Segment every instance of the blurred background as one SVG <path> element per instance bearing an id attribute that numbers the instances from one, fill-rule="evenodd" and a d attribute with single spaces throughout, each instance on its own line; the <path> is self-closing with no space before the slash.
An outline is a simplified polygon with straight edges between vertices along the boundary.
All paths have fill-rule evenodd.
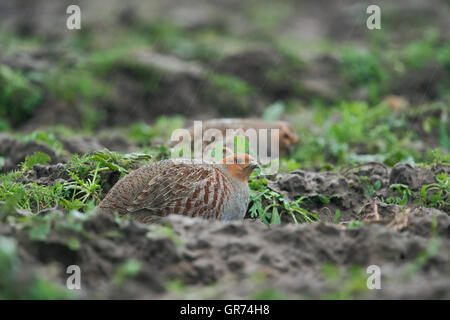
<path id="1" fill-rule="evenodd" d="M 351 1 L 185 0 L 122 1 L 114 0 L 0 0 L 0 299 L 123 298 L 233 298 L 276 299 L 305 297 L 336 299 L 368 298 L 449 299 L 450 132 L 449 128 L 450 98 L 450 13 L 448 0 Z M 170 156 L 166 143 L 173 130 L 203 119 L 235 117 L 288 121 L 300 139 L 291 153 L 283 155 L 278 176 L 258 176 L 256 170 L 249 180 L 250 201 L 244 225 L 210 224 L 203 221 L 175 220 L 166 225 L 143 226 L 110 216 L 92 215 L 98 203 L 119 179 L 138 167 Z M 66 290 L 67 265 L 78 264 L 83 271 L 82 291 Z M 367 265 L 383 266 L 383 290 L 367 290 Z M 67 7 L 76 3 L 81 9 L 81 30 L 66 29 Z M 375 4 L 381 8 L 381 30 L 368 30 L 366 7 Z M 269 225 L 292 223 L 300 227 L 263 228 L 262 223 Z"/>
<path id="2" fill-rule="evenodd" d="M 449 2 L 444 0 L 420 1 L 265 1 L 200 0 L 178 1 L 46 1 L 2 0 L 0 6 L 0 129 L 21 136 L 32 134 L 44 141 L 55 134 L 69 152 L 84 153 L 105 147 L 119 151 L 131 151 L 161 146 L 173 129 L 187 124 L 190 120 L 223 117 L 262 117 L 269 120 L 289 119 L 301 140 L 295 152 L 283 162 L 284 168 L 338 166 L 346 163 L 375 160 L 391 165 L 399 161 L 422 161 L 437 147 L 443 154 L 450 150 L 448 117 L 450 94 Z M 72 3 L 81 7 L 81 30 L 68 30 L 66 9 Z M 372 3 L 381 7 L 381 30 L 368 30 L 366 9 Z"/>

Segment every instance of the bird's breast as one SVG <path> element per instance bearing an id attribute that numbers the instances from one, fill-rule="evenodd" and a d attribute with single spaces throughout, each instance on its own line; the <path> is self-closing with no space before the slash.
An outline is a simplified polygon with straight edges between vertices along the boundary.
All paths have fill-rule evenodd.
<path id="1" fill-rule="evenodd" d="M 249 192 L 247 186 L 246 186 L 239 182 L 242 186 L 238 186 L 238 190 L 234 191 L 232 197 L 231 197 L 227 207 L 224 208 L 224 211 L 221 217 L 221 221 L 242 220 L 245 216 L 249 201 Z"/>

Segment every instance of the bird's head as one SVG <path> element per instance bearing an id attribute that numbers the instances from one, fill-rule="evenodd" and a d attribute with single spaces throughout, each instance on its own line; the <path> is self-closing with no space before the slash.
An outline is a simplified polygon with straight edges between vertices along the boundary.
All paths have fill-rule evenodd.
<path id="1" fill-rule="evenodd" d="M 259 166 L 256 160 L 247 154 L 234 154 L 223 158 L 222 162 L 229 174 L 244 184 L 248 186 L 248 180 L 253 170 Z"/>
<path id="2" fill-rule="evenodd" d="M 298 141 L 298 137 L 294 130 L 288 123 L 283 121 L 279 121 L 278 123 L 279 131 L 279 143 L 280 151 L 283 153 L 292 151 L 295 145 Z"/>

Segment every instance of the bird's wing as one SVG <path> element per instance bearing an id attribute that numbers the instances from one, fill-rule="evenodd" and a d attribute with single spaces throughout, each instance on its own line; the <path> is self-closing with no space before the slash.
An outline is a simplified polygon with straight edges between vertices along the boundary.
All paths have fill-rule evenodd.
<path id="1" fill-rule="evenodd" d="M 214 204 L 209 194 L 212 192 L 217 192 L 214 182 L 218 175 L 216 168 L 202 165 L 188 165 L 180 163 L 161 171 L 150 180 L 147 185 L 133 200 L 127 211 L 131 213 L 144 209 L 152 211 L 156 214 L 161 215 L 166 215 L 171 213 L 189 215 L 195 215 L 203 210 L 212 209 Z"/>

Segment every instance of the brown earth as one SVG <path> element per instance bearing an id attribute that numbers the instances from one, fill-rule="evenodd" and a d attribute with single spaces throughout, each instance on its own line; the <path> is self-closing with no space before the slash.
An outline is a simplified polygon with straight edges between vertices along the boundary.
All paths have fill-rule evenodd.
<path id="1" fill-rule="evenodd" d="M 247 219 L 242 222 L 223 223 L 175 216 L 168 217 L 159 225 L 144 225 L 128 220 L 119 224 L 111 216 L 96 215 L 84 221 L 81 234 L 61 227 L 61 218 L 57 218 L 52 231 L 46 240 L 30 240 L 28 228 L 22 229 L 0 223 L 0 236 L 15 238 L 24 273 L 32 273 L 30 269 L 47 270 L 53 280 L 64 285 L 67 265 L 76 264 L 82 269 L 82 283 L 81 298 L 237 298 L 262 297 L 266 294 L 274 294 L 278 297 L 299 298 L 345 297 L 351 298 L 422 299 L 444 299 L 450 296 L 450 257 L 450 223 L 449 208 L 434 209 L 410 204 L 405 207 L 383 203 L 378 199 L 391 195 L 388 185 L 394 183 L 408 184 L 412 190 L 419 190 L 422 185 L 434 182 L 433 174 L 450 168 L 441 166 L 430 170 L 399 162 L 392 170 L 376 164 L 350 168 L 339 173 L 296 171 L 282 175 L 280 179 L 268 183 L 272 189 L 282 192 L 289 200 L 305 194 L 312 201 L 305 204 L 307 209 L 318 214 L 321 222 L 295 226 L 286 214 L 281 225 L 267 227 L 257 220 Z M 37 165 L 28 173 L 28 182 L 50 185 L 70 179 L 64 171 L 63 163 L 49 166 Z M 370 265 L 378 265 L 382 271 L 382 290 L 368 290 L 366 286 L 367 275 L 366 268 Z M 372 200 L 364 196 L 364 187 L 357 177 L 365 175 L 371 177 L 370 183 L 381 180 L 381 187 Z M 138 274 L 122 281 L 118 275 L 124 263 L 132 259 L 141 265 Z M 334 211 L 341 210 L 340 224 L 333 224 Z M 55 210 L 63 211 L 60 207 L 36 213 L 41 217 Z M 79 246 L 72 248 L 69 241 L 73 236 L 79 240 Z M 318 199 L 318 195 L 329 197 L 330 203 L 324 203 Z M 331 267 L 341 278 L 337 281 L 329 272 Z M 351 226 L 350 221 L 363 221 L 363 226 Z M 111 186 L 118 178 L 103 176 L 102 180 L 112 179 Z M 184 283 L 181 287 L 174 287 L 174 283 Z M 20 215 L 29 215 L 21 210 Z"/>
<path id="2" fill-rule="evenodd" d="M 422 209 L 410 214 L 408 225 L 400 231 L 395 228 L 378 225 L 370 225 L 348 229 L 340 225 L 321 223 L 297 226 L 289 224 L 269 228 L 259 223 L 245 223 L 239 222 L 223 223 L 173 216 L 166 219 L 166 230 L 170 225 L 175 234 L 167 239 L 155 226 L 148 227 L 129 221 L 119 225 L 109 216 L 97 216 L 83 223 L 84 237 L 64 230 L 54 232 L 44 241 L 30 241 L 25 230 L 17 230 L 5 224 L 0 224 L 0 235 L 16 238 L 23 269 L 51 269 L 55 280 L 64 285 L 66 277 L 65 271 L 68 265 L 76 264 L 82 269 L 82 284 L 81 297 L 112 298 L 243 298 L 255 296 L 268 290 L 284 297 L 323 298 L 356 283 L 356 288 L 349 290 L 349 297 L 362 298 L 413 299 L 437 299 L 448 298 L 450 293 L 449 269 L 450 265 L 449 253 L 450 218 L 447 214 L 431 209 Z M 120 268 L 129 258 L 140 262 L 140 272 L 123 283 L 112 281 Z M 382 271 L 382 290 L 368 290 L 365 285 L 368 276 L 365 271 L 369 265 L 378 265 Z M 331 265 L 341 272 L 342 280 L 335 280 L 327 276 L 326 268 Z M 67 244 L 71 236 L 76 236 L 80 242 L 79 249 L 73 250 Z M 179 291 L 172 290 L 169 284 L 176 280 L 184 283 L 186 289 Z M 437 238 L 432 238 L 430 233 L 433 216 L 437 218 Z M 424 262 L 420 263 L 422 254 L 428 254 Z M 433 243 L 439 247 L 435 253 L 431 247 Z"/>

